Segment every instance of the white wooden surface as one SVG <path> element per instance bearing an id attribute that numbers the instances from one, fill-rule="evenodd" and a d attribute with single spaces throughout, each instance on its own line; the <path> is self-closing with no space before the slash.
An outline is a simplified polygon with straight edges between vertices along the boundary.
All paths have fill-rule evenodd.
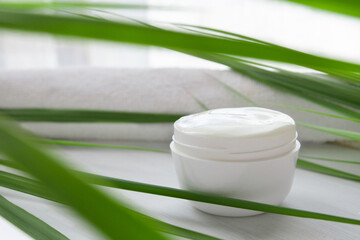
<path id="1" fill-rule="evenodd" d="M 287 239 L 342 239 L 360 239 L 360 226 L 316 220 L 269 214 L 240 218 L 229 218 L 210 215 L 199 211 L 191 207 L 188 201 L 122 190 L 106 189 L 110 194 L 127 199 L 130 203 L 145 212 L 166 222 L 198 231 L 224 239 Z M 91 172 L 108 176 L 172 187 L 178 187 L 177 181 L 170 154 L 125 150 L 103 149 L 73 148 L 65 147 L 57 152 L 78 168 Z M 283 206 L 360 219 L 360 183 L 346 180 L 298 169 L 296 173 L 293 187 Z M 6 189 L 0 187 L 0 192 L 11 201 L 39 217 L 63 233 L 71 239 L 105 239 L 88 225 L 82 222 L 72 213 L 61 205 Z M 300 154 L 309 155 L 328 156 L 334 158 L 354 160 L 359 157 L 358 151 L 331 145 L 304 144 Z M 360 165 L 322 162 L 316 161 L 322 164 L 335 167 L 360 175 Z M 126 145 L 149 147 L 168 150 L 168 143 L 149 143 L 133 142 Z M 21 234 L 17 235 L 12 231 L 1 231 L 1 239 L 13 239 L 20 240 L 28 238 Z M 9 227 L 5 221 L 0 221 L 0 229 L 5 229 Z"/>

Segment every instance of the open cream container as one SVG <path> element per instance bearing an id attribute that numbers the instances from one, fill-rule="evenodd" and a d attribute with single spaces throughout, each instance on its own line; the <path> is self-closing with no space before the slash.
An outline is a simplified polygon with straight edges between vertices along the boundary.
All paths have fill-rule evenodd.
<path id="1" fill-rule="evenodd" d="M 300 144 L 297 140 L 297 134 L 294 120 L 287 115 L 280 112 L 263 108 L 248 107 L 244 108 L 231 108 L 217 109 L 190 115 L 181 118 L 175 122 L 173 139 L 170 146 L 178 177 L 182 188 L 189 190 L 276 205 L 281 204 L 291 189 Z M 195 207 L 205 212 L 223 216 L 247 216 L 259 214 L 260 212 L 197 202 L 191 202 Z"/>

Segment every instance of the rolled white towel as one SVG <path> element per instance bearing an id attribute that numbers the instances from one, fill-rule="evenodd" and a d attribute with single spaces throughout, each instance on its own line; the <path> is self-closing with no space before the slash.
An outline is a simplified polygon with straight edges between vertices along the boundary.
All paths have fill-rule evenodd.
<path id="1" fill-rule="evenodd" d="M 169 113 L 191 113 L 203 111 L 199 101 L 205 104 L 209 108 L 235 107 L 252 106 L 247 101 L 225 87 L 222 83 L 229 85 L 257 103 L 269 108 L 282 111 L 288 114 L 298 121 L 350 130 L 359 130 L 358 124 L 341 120 L 290 109 L 281 108 L 268 103 L 279 103 L 321 111 L 328 112 L 330 111 L 301 98 L 271 88 L 232 71 L 222 70 L 190 69 L 111 69 L 77 68 L 65 68 L 61 69 L 9 71 L 0 71 L 0 108 L 41 108 L 111 110 L 120 111 Z M 34 123 L 28 122 L 23 124 L 26 128 L 46 137 L 64 139 L 101 139 L 114 140 L 119 139 L 142 140 L 170 140 L 172 133 L 172 124 L 99 123 Z M 342 139 L 339 137 L 304 128 L 298 126 L 299 138 L 304 141 L 330 141 Z"/>

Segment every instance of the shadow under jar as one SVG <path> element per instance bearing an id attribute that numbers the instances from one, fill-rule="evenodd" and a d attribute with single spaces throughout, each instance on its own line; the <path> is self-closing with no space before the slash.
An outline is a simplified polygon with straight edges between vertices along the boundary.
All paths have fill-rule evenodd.
<path id="1" fill-rule="evenodd" d="M 297 140 L 297 134 L 294 120 L 289 116 L 283 113 L 269 109 L 252 107 L 232 108 L 217 109 L 190 115 L 181 118 L 175 122 L 173 140 L 170 145 L 179 181 L 182 188 L 187 190 L 247 200 L 275 205 L 279 205 L 288 194 L 292 185 L 300 144 Z M 262 213 L 257 211 L 222 206 L 192 201 L 193 206 L 205 212 L 217 215 L 234 217 L 239 216 L 249 216 Z"/>

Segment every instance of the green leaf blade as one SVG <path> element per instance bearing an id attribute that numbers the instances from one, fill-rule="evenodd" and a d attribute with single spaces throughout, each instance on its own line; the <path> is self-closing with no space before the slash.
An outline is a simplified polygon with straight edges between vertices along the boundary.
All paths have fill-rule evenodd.
<path id="1" fill-rule="evenodd" d="M 342 171 L 332 168 L 323 166 L 318 164 L 313 163 L 302 159 L 298 159 L 297 163 L 297 167 L 308 170 L 324 174 L 341 178 L 354 181 L 360 182 L 360 176 Z"/>
<path id="2" fill-rule="evenodd" d="M 152 152 L 165 153 L 169 153 L 169 152 L 157 149 L 148 148 L 144 148 L 128 146 L 123 146 L 106 144 L 92 143 L 88 142 L 68 141 L 63 140 L 47 139 L 42 139 L 38 138 L 40 139 L 32 139 L 36 142 L 48 144 L 52 144 L 56 145 L 65 146 L 82 147 L 99 148 L 119 149 L 126 150 L 145 151 Z"/>
<path id="3" fill-rule="evenodd" d="M 274 61 L 287 62 L 307 67 L 354 72 L 359 72 L 360 64 L 351 63 L 325 58 L 289 49 L 276 47 L 255 42 L 240 40 L 235 41 L 216 37 L 205 36 L 155 28 L 151 28 L 143 25 L 136 25 L 112 21 L 101 21 L 71 17 L 57 16 L 20 12 L 12 12 L 0 10 L 0 27 L 5 28 L 36 32 L 41 32 L 59 35 L 89 38 L 101 40 L 106 40 L 146 45 L 160 46 L 165 48 L 228 54 Z"/>
<path id="4" fill-rule="evenodd" d="M 0 113 L 5 114 L 15 120 L 23 122 L 71 122 L 76 123 L 91 122 L 126 123 L 164 123 L 173 122 L 183 116 L 182 114 L 169 114 L 153 113 L 131 112 L 113 111 L 91 110 L 86 110 L 82 109 L 78 110 L 74 109 L 52 109 L 30 108 L 25 109 L 21 108 L 1 108 Z"/>
<path id="5" fill-rule="evenodd" d="M 90 222 L 106 235 L 112 239 L 145 239 L 164 239 L 166 238 L 154 231 L 150 224 L 138 218 L 119 201 L 116 201 L 103 193 L 99 190 L 87 184 L 78 177 L 73 174 L 65 167 L 57 161 L 54 157 L 25 140 L 25 136 L 23 132 L 18 129 L 4 118 L 0 118 L 0 151 L 15 162 L 19 163 L 25 170 L 41 181 L 53 194 L 75 210 L 83 217 Z"/>
<path id="6" fill-rule="evenodd" d="M 62 9 L 66 8 L 73 9 L 101 8 L 110 9 L 146 9 L 150 7 L 146 5 L 127 4 L 121 3 L 114 3 L 106 2 L 108 3 L 96 2 L 92 2 L 70 1 L 58 2 L 24 1 L 0 1 L 0 9 L 23 10 L 27 10 L 50 9 Z"/>
<path id="7" fill-rule="evenodd" d="M 68 238 L 38 218 L 21 208 L 12 203 L 2 196 L 0 194 L 0 215 L 2 216 L 17 227 L 33 238 L 39 240 L 68 240 Z"/>
<path id="8" fill-rule="evenodd" d="M 103 186 L 114 187 L 132 191 L 135 191 L 153 194 L 196 201 L 221 205 L 252 210 L 291 216 L 324 220 L 346 223 L 360 225 L 360 220 L 341 217 L 331 215 L 284 207 L 237 199 L 212 195 L 210 194 L 199 193 L 185 190 L 159 186 L 131 181 L 107 177 L 91 174 L 82 173 L 86 175 L 91 183 L 98 184 Z"/>
<path id="9" fill-rule="evenodd" d="M 350 139 L 358 141 L 360 141 L 360 133 L 358 132 L 350 131 L 334 128 L 326 127 L 310 124 L 300 122 L 296 122 L 298 126 L 299 125 L 302 126 L 319 131 L 324 132 L 335 135 Z"/>
<path id="10" fill-rule="evenodd" d="M 318 0 L 314 1 L 310 0 L 286 0 L 293 2 L 305 5 L 312 7 L 329 11 L 343 14 L 355 17 L 360 17 L 360 2 L 356 0 L 340 0 L 342 1 L 334 0 Z"/>
<path id="11" fill-rule="evenodd" d="M 120 179 L 102 176 L 100 175 L 78 172 L 82 176 L 90 183 L 93 184 L 109 187 L 158 195 L 196 201 L 220 205 L 265 212 L 298 217 L 308 218 L 331 221 L 353 224 L 360 225 L 360 220 L 341 217 L 337 216 L 314 212 L 272 205 L 237 199 L 194 192 L 190 191 L 143 183 Z M 16 180 L 13 185 L 6 185 L 11 187 L 14 186 L 15 190 L 26 192 L 30 191 L 27 189 L 23 190 L 17 187 Z M 20 176 L 13 176 L 10 181 L 13 181 Z M 337 176 L 338 177 L 342 177 L 348 174 L 344 173 Z M 360 179 L 352 178 L 347 179 L 358 181 Z M 39 191 L 35 191 L 34 195 L 39 195 Z M 317 170 L 310 167 L 308 170 Z M 3 176 L 0 171 L 0 180 Z M 304 160 L 299 160 L 301 165 Z M 0 181 L 0 186 L 4 182 Z M 24 179 L 24 176 L 19 178 Z M 45 194 L 46 199 L 48 198 Z"/>
<path id="12" fill-rule="evenodd" d="M 20 176 L 2 171 L 0 171 L 0 186 L 24 193 L 59 203 L 66 204 L 52 194 L 48 191 L 37 181 L 30 179 L 26 177 Z M 183 228 L 170 224 L 161 221 L 150 217 L 140 213 L 133 211 L 137 216 L 144 219 L 148 222 L 155 222 L 154 226 L 160 231 L 174 235 L 196 240 L 219 240 L 219 239 L 202 233 Z M 18 165 L 11 161 L 5 160 L 0 160 L 0 164 L 20 170 L 23 169 Z"/>
<path id="13" fill-rule="evenodd" d="M 344 163 L 353 164 L 360 164 L 360 162 L 354 161 L 344 160 L 328 158 L 320 157 L 308 156 L 300 155 L 301 159 L 302 158 L 313 160 L 327 161 L 332 162 Z"/>

